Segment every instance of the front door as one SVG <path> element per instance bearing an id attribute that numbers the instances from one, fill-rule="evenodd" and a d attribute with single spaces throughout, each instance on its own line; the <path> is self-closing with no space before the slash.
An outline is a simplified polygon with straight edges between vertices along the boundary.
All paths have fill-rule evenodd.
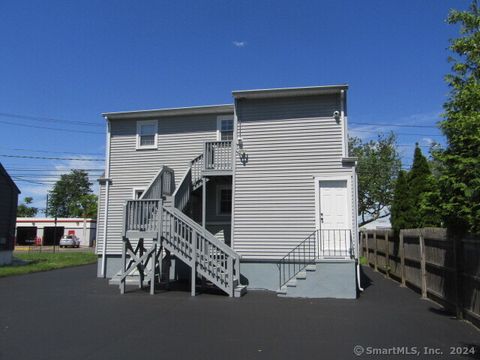
<path id="1" fill-rule="evenodd" d="M 317 211 L 318 217 L 317 222 L 319 230 L 317 238 L 318 238 L 319 257 L 347 257 L 350 250 L 350 232 L 351 224 L 349 211 L 350 207 L 348 185 L 348 180 L 319 180 L 318 185 L 318 200 L 319 208 Z"/>

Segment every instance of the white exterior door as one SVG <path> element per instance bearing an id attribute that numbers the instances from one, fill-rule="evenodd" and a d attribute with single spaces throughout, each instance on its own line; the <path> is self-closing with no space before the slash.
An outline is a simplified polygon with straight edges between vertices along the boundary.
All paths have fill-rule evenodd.
<path id="1" fill-rule="evenodd" d="M 330 180 L 318 180 L 318 197 L 317 222 L 319 231 L 317 236 L 318 240 L 319 257 L 348 257 L 350 249 L 350 231 L 351 227 L 350 204 L 350 199 L 348 185 L 349 181 L 345 179 L 334 179 Z"/>

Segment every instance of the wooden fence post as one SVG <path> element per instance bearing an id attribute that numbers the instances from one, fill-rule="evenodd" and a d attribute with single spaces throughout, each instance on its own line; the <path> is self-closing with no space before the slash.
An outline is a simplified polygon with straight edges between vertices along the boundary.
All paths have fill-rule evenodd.
<path id="1" fill-rule="evenodd" d="M 360 245 L 359 257 L 363 257 L 364 255 L 364 250 L 363 246 L 364 244 L 364 235 L 363 231 L 360 231 L 359 234 L 359 247 Z"/>
<path id="2" fill-rule="evenodd" d="M 427 299 L 427 288 L 426 267 L 426 259 L 425 242 L 423 232 L 419 229 L 419 234 L 418 239 L 419 237 L 420 257 L 421 281 L 421 295 L 423 299 Z"/>
<path id="3" fill-rule="evenodd" d="M 399 245 L 400 259 L 401 269 L 400 267 L 401 275 L 401 286 L 404 287 L 406 286 L 405 266 L 405 256 L 404 241 L 403 230 L 400 230 L 399 237 Z"/>
<path id="4" fill-rule="evenodd" d="M 457 236 L 458 235 L 449 236 L 449 237 L 453 243 L 453 254 L 454 268 L 455 290 L 455 299 L 456 317 L 459 319 L 463 319 L 463 278 L 462 280 L 463 273 L 462 264 L 463 258 L 462 239 Z"/>
<path id="5" fill-rule="evenodd" d="M 377 236 L 376 230 L 373 231 L 374 239 L 374 270 L 377 271 L 378 271 L 378 266 L 377 251 L 378 245 L 377 238 L 376 234 Z"/>
<path id="6" fill-rule="evenodd" d="M 385 265 L 386 277 L 388 278 L 390 277 L 389 273 L 390 271 L 390 267 L 389 242 L 388 230 L 385 230 L 384 234 L 385 242 Z"/>
<path id="7" fill-rule="evenodd" d="M 368 230 L 364 232 L 365 239 L 366 257 L 367 261 L 367 265 L 370 266 L 370 258 L 369 241 L 368 242 L 369 238 Z"/>

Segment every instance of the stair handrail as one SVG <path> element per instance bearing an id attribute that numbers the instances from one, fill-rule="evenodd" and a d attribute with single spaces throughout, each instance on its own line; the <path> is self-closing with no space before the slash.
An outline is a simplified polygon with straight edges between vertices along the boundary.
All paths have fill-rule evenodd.
<path id="1" fill-rule="evenodd" d="M 161 198 L 166 195 L 170 195 L 173 193 L 175 186 L 174 170 L 167 166 L 162 165 L 160 169 L 156 175 L 147 187 L 147 188 L 140 197 L 139 200 L 148 199 L 157 199 Z"/>
<path id="2" fill-rule="evenodd" d="M 187 205 L 189 201 L 192 188 L 192 169 L 193 168 L 189 167 L 183 176 L 179 184 L 173 193 L 172 198 L 172 202 L 173 206 L 181 211 L 183 211 Z"/>
<path id="3" fill-rule="evenodd" d="M 178 209 L 162 206 L 163 215 L 162 242 L 167 249 L 171 246 L 173 251 L 178 249 L 180 258 L 190 264 L 190 266 L 208 279 L 231 296 L 233 296 L 235 286 L 240 284 L 240 256 L 229 247 Z M 173 236 L 170 230 L 171 222 L 169 219 L 175 219 L 181 223 L 180 228 L 175 222 Z M 222 273 L 217 273 L 219 268 Z"/>
<path id="4" fill-rule="evenodd" d="M 144 231 L 153 232 L 158 232 L 158 222 L 155 216 L 162 204 L 161 199 L 134 199 L 125 201 L 123 216 L 123 227 L 124 225 L 123 236 L 124 236 L 130 231 L 136 231 L 140 232 Z"/>
<path id="5" fill-rule="evenodd" d="M 177 209 L 169 209 L 169 211 L 180 218 L 189 225 L 215 245 L 227 254 L 235 259 L 240 260 L 240 255 L 236 253 L 233 249 L 223 242 L 219 240 L 210 232 L 204 228 L 192 219 Z"/>
<path id="6" fill-rule="evenodd" d="M 309 265 L 315 264 L 315 261 L 317 257 L 317 248 L 318 230 L 315 230 L 301 242 L 285 255 L 279 262 L 279 290 L 288 282 Z"/>
<path id="7" fill-rule="evenodd" d="M 192 184 L 194 184 L 195 185 L 198 181 L 202 179 L 202 173 L 204 166 L 204 155 L 202 152 L 201 154 L 197 156 L 190 162 L 190 166 L 192 170 Z"/>

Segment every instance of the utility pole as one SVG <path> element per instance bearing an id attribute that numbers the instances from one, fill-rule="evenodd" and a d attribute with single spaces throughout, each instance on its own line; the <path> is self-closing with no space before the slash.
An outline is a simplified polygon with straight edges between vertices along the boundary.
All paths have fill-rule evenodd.
<path id="1" fill-rule="evenodd" d="M 55 213 L 54 227 L 54 231 L 53 248 L 53 253 L 55 253 L 56 240 L 57 236 L 57 210 Z"/>

